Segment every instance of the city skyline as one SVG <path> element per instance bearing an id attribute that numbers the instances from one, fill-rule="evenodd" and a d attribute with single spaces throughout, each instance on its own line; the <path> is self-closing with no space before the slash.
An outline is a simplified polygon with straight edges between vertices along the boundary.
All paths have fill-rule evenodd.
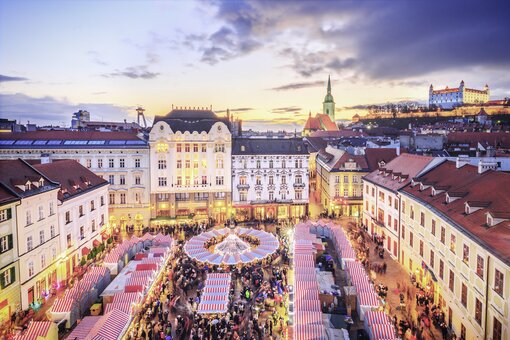
<path id="1" fill-rule="evenodd" d="M 94 120 L 134 120 L 136 106 L 143 105 L 151 122 L 154 116 L 168 113 L 172 106 L 211 106 L 220 115 L 228 108 L 244 121 L 247 128 L 301 129 L 310 112 L 321 112 L 327 78 L 331 74 L 338 119 L 348 119 L 365 105 L 410 100 L 426 103 L 429 85 L 455 87 L 463 79 L 468 87 L 481 88 L 489 82 L 492 99 L 510 96 L 510 81 L 503 71 L 510 65 L 508 44 L 502 44 L 509 30 L 504 8 L 509 6 L 501 2 L 501 10 L 480 6 L 478 2 L 463 2 L 460 10 L 458 2 L 368 2 L 360 3 L 323 1 L 278 2 L 213 1 L 173 2 L 19 2 L 7 1 L 0 5 L 0 36 L 2 44 L 0 63 L 0 116 L 42 124 L 70 124 L 71 114 L 79 109 L 87 109 Z"/>

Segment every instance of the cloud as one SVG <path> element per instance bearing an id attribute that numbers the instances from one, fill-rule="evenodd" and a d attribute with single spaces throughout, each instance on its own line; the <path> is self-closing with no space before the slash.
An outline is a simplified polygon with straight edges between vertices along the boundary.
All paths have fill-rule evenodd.
<path id="1" fill-rule="evenodd" d="M 95 95 L 100 95 L 107 94 L 107 92 L 105 91 L 101 91 L 97 92 L 93 92 L 90 94 Z"/>
<path id="2" fill-rule="evenodd" d="M 33 97 L 19 93 L 14 94 L 0 94 L 0 116 L 6 118 L 15 119 L 19 122 L 25 123 L 28 119 L 31 122 L 43 125 L 54 124 L 60 124 L 70 125 L 71 118 L 73 113 L 80 109 L 84 109 L 90 112 L 93 119 L 99 119 L 121 121 L 129 115 L 135 108 L 129 107 L 125 107 L 107 103 L 80 103 L 76 104 L 69 102 L 66 98 L 58 99 L 50 96 L 40 97 Z"/>
<path id="3" fill-rule="evenodd" d="M 319 80 L 317 81 L 303 82 L 291 83 L 272 88 L 269 90 L 278 91 L 284 91 L 301 89 L 306 88 L 318 87 L 325 86 L 325 81 L 323 80 Z"/>
<path id="4" fill-rule="evenodd" d="M 273 108 L 271 111 L 271 113 L 279 114 L 296 113 L 300 113 L 298 112 L 302 110 L 300 107 L 292 106 L 287 107 Z"/>
<path id="5" fill-rule="evenodd" d="M 243 107 L 239 108 L 235 108 L 229 109 L 230 113 L 233 114 L 239 113 L 252 111 L 256 109 L 252 108 L 246 107 Z M 216 113 L 226 113 L 227 110 L 226 109 L 224 110 L 215 110 Z"/>
<path id="6" fill-rule="evenodd" d="M 139 66 L 128 67 L 123 70 L 116 70 L 115 72 L 103 74 L 103 77 L 111 78 L 114 77 L 125 77 L 133 79 L 152 79 L 157 77 L 161 73 L 156 73 L 148 71 L 146 65 L 141 65 Z"/>
<path id="7" fill-rule="evenodd" d="M 25 81 L 29 79 L 24 77 L 11 76 L 1 75 L 0 73 L 0 83 L 3 82 L 21 81 Z"/>

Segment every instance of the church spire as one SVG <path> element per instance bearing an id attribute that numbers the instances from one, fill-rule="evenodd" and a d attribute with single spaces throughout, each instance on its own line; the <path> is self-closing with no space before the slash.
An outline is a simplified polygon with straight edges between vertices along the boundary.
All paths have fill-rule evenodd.
<path id="1" fill-rule="evenodd" d="M 331 86 L 330 75 L 328 75 L 328 79 L 327 92 L 329 94 L 331 94 Z"/>

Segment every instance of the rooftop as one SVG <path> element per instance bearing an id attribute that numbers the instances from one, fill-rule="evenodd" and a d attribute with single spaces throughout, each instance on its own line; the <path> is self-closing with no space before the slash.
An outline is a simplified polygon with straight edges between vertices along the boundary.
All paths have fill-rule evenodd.
<path id="1" fill-rule="evenodd" d="M 308 150 L 302 138 L 276 139 L 261 139 L 239 138 L 233 139 L 232 155 L 283 155 L 304 154 L 308 154 Z"/>
<path id="2" fill-rule="evenodd" d="M 154 120 L 154 125 L 159 121 L 165 121 L 174 132 L 179 131 L 184 132 L 186 131 L 209 132 L 213 125 L 218 122 L 222 122 L 226 124 L 229 130 L 230 128 L 230 124 L 227 118 L 219 118 L 212 110 L 204 109 L 174 109 L 164 116 L 156 116 Z"/>
<path id="3" fill-rule="evenodd" d="M 58 184 L 50 180 L 50 179 L 39 172 L 28 163 L 20 159 L 13 160 L 0 160 L 0 172 L 3 176 L 0 176 L 0 183 L 3 188 L 20 198 L 27 197 L 58 188 Z"/>

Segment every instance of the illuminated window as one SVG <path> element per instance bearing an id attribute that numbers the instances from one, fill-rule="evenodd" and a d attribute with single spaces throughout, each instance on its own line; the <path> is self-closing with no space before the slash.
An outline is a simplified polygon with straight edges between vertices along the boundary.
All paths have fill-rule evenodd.
<path id="1" fill-rule="evenodd" d="M 450 244 L 450 248 L 451 252 L 455 254 L 456 250 L 456 236 L 452 234 L 451 237 Z"/>
<path id="2" fill-rule="evenodd" d="M 464 263 L 468 264 L 469 262 L 469 246 L 465 244 L 463 246 L 463 259 Z"/>
<path id="3" fill-rule="evenodd" d="M 441 226 L 441 231 L 440 240 L 442 244 L 445 244 L 445 227 Z"/>
<path id="4" fill-rule="evenodd" d="M 188 169 L 191 167 L 191 161 L 189 160 L 185 160 L 185 168 Z"/>
<path id="5" fill-rule="evenodd" d="M 198 160 L 194 160 L 193 168 L 194 167 L 196 169 L 198 169 L 199 165 L 199 164 Z"/>
<path id="6" fill-rule="evenodd" d="M 494 289 L 497 293 L 501 295 L 503 294 L 504 284 L 504 274 L 497 269 L 495 269 L 495 274 Z"/>
<path id="7" fill-rule="evenodd" d="M 30 277 L 34 276 L 35 272 L 34 268 L 34 264 L 33 261 L 29 261 L 28 264 L 28 276 Z"/>
<path id="8" fill-rule="evenodd" d="M 206 151 L 207 153 L 207 144 L 202 144 L 201 147 L 201 152 L 205 153 Z"/>
<path id="9" fill-rule="evenodd" d="M 182 167 L 182 160 L 177 160 L 177 164 L 176 165 L 178 169 L 181 169 Z"/>
<path id="10" fill-rule="evenodd" d="M 482 317 L 482 303 L 477 297 L 475 300 L 475 319 L 479 325 L 480 323 L 481 325 Z"/>
<path id="11" fill-rule="evenodd" d="M 186 176 L 185 179 L 185 186 L 190 186 L 191 184 L 191 180 L 190 176 Z"/>
<path id="12" fill-rule="evenodd" d="M 185 152 L 188 153 L 190 152 L 190 144 L 185 144 Z"/>
<path id="13" fill-rule="evenodd" d="M 120 196 L 120 204 L 126 204 L 126 195 L 125 193 L 121 193 Z"/>
<path id="14" fill-rule="evenodd" d="M 103 166 L 103 160 L 102 159 L 98 159 L 97 161 L 98 165 L 98 168 L 102 168 Z"/>
<path id="15" fill-rule="evenodd" d="M 216 168 L 219 169 L 223 169 L 223 158 L 219 157 L 216 160 Z"/>
<path id="16" fill-rule="evenodd" d="M 177 181 L 176 185 L 178 186 L 182 186 L 182 177 L 180 176 L 177 177 Z"/>
<path id="17" fill-rule="evenodd" d="M 247 201 L 247 191 L 243 191 L 245 190 L 239 192 L 240 196 L 240 201 Z"/>
<path id="18" fill-rule="evenodd" d="M 182 145 L 181 143 L 177 143 L 176 147 L 176 151 L 178 152 L 182 152 Z"/>
<path id="19" fill-rule="evenodd" d="M 156 150 L 158 153 L 163 152 L 168 152 L 168 144 L 164 143 L 157 143 L 156 148 Z"/>
<path id="20" fill-rule="evenodd" d="M 140 168 L 140 159 L 136 158 L 138 159 L 135 159 L 135 168 Z"/>
<path id="21" fill-rule="evenodd" d="M 256 176 L 256 185 L 261 185 L 261 176 Z"/>
<path id="22" fill-rule="evenodd" d="M 45 241 L 45 234 L 44 230 L 40 230 L 39 235 L 40 233 L 40 244 L 43 244 Z"/>
<path id="23" fill-rule="evenodd" d="M 193 152 L 198 152 L 199 151 L 199 147 L 198 144 L 193 144 Z"/>
<path id="24" fill-rule="evenodd" d="M 476 274 L 481 278 L 483 278 L 484 270 L 484 259 L 482 256 L 478 255 L 477 256 L 477 263 Z"/>
<path id="25" fill-rule="evenodd" d="M 430 267 L 433 268 L 434 268 L 435 260 L 435 255 L 433 250 L 430 250 Z"/>
<path id="26" fill-rule="evenodd" d="M 33 245 L 32 236 L 28 236 L 27 239 L 27 251 L 31 251 L 33 249 Z"/>
<path id="27" fill-rule="evenodd" d="M 452 270 L 450 270 L 449 273 L 449 289 L 453 292 L 454 292 L 455 280 L 455 276 Z"/>
<path id="28" fill-rule="evenodd" d="M 273 160 L 270 160 L 269 163 L 269 168 L 273 168 Z"/>
<path id="29" fill-rule="evenodd" d="M 240 185 L 245 185 L 247 184 L 247 180 L 246 176 L 242 175 L 244 176 L 240 176 L 239 181 Z"/>

